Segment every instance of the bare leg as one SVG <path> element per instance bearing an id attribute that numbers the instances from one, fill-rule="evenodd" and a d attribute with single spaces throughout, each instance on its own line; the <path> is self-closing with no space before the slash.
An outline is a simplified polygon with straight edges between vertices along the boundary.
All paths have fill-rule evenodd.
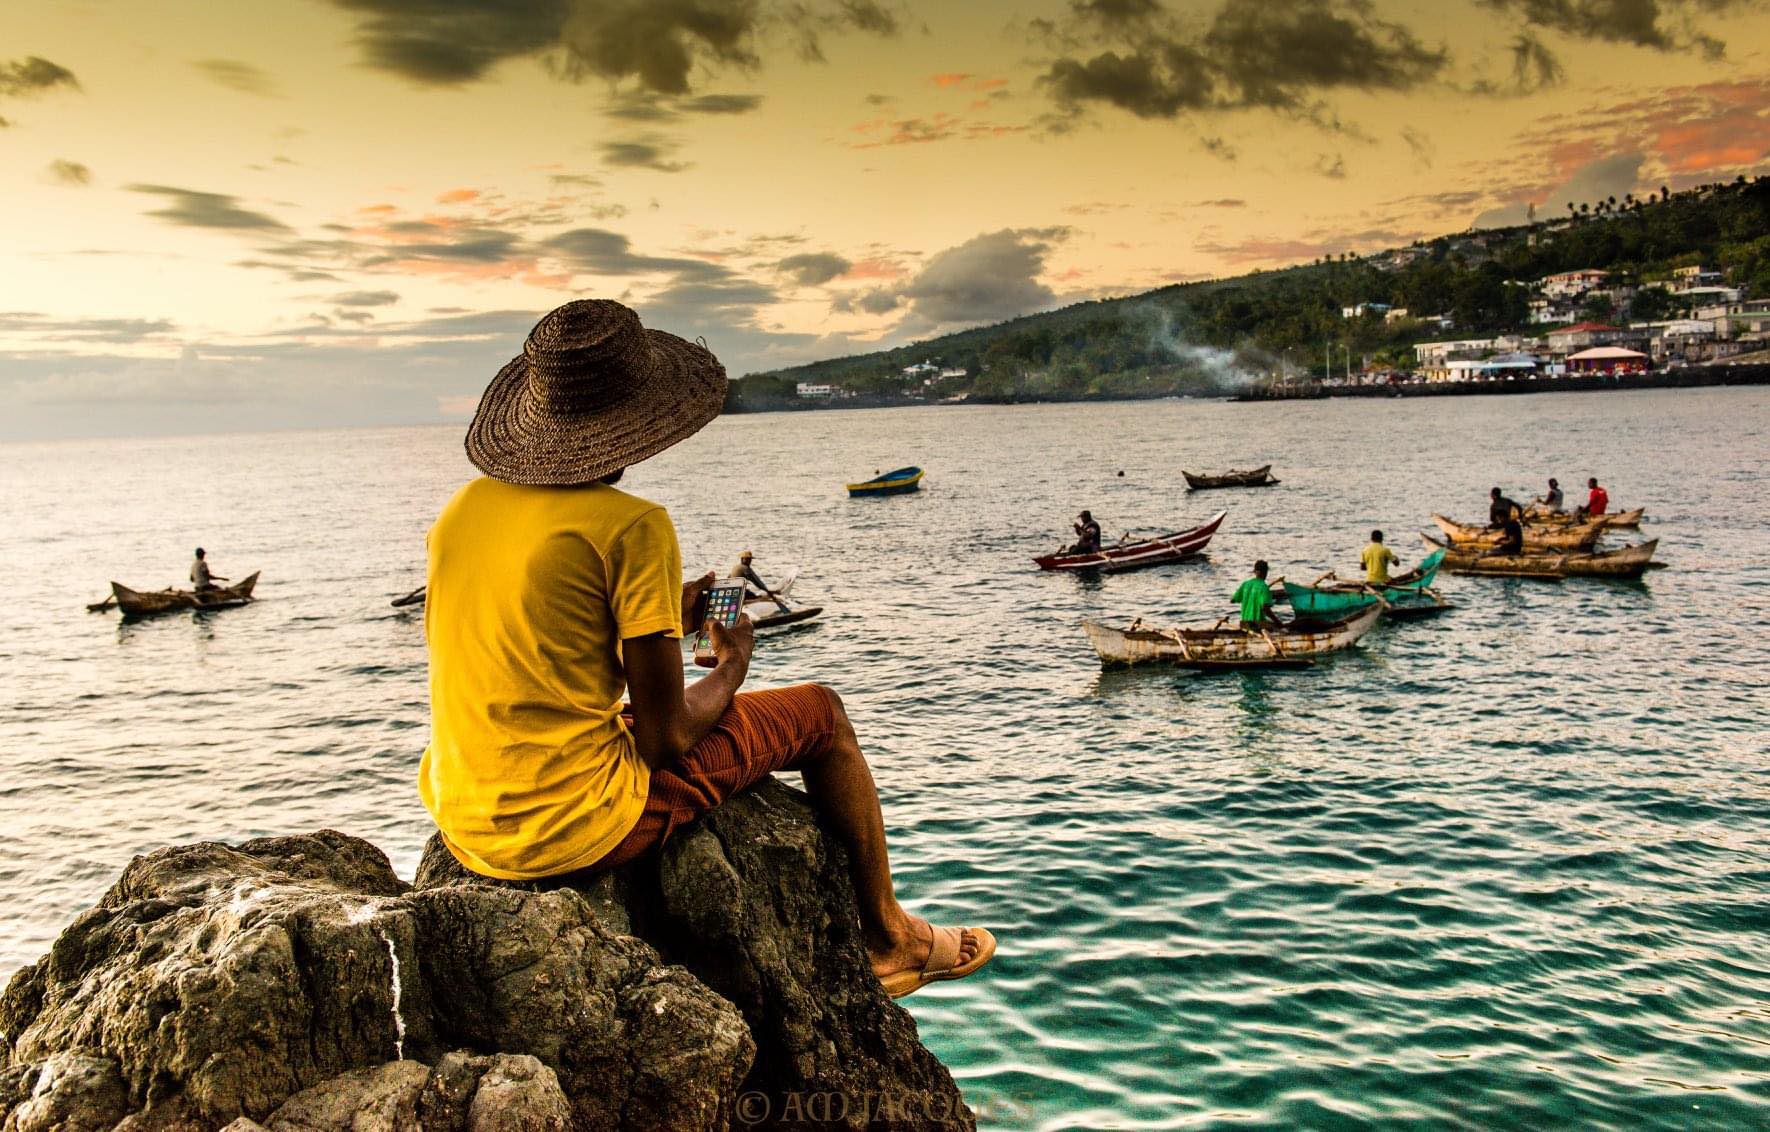
<path id="1" fill-rule="evenodd" d="M 881 976 L 920 967 L 930 952 L 933 934 L 927 922 L 906 913 L 896 898 L 890 870 L 883 822 L 876 786 L 850 722 L 838 698 L 836 705 L 836 736 L 828 752 L 799 765 L 805 786 L 819 812 L 827 819 L 847 849 L 860 918 L 875 973 Z M 961 962 L 969 961 L 976 951 L 977 939 L 966 931 L 961 944 Z"/>

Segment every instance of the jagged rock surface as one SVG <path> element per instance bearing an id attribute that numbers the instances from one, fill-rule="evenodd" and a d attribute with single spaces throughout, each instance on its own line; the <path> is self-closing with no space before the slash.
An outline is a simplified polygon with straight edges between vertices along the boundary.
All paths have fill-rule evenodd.
<path id="1" fill-rule="evenodd" d="M 822 835 L 801 795 L 771 780 L 676 837 L 660 856 L 573 889 L 502 885 L 466 874 L 433 840 L 413 887 L 401 882 L 375 847 L 337 832 L 165 849 L 134 860 L 97 906 L 74 921 L 40 963 L 18 973 L 0 998 L 0 1132 L 143 1132 L 439 1129 L 461 1132 L 731 1128 L 738 1098 L 747 1102 L 737 1126 L 803 1124 L 803 1098 L 822 1093 L 818 1124 L 852 1128 L 973 1127 L 949 1072 L 920 1044 L 912 1019 L 887 999 L 868 969 L 841 849 Z"/>

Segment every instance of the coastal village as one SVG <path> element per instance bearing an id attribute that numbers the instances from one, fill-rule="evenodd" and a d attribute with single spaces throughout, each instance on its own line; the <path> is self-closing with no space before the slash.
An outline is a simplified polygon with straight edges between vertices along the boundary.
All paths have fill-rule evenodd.
<path id="1" fill-rule="evenodd" d="M 1530 288 L 1530 323 L 1544 328 L 1537 334 L 1520 333 L 1419 342 L 1413 347 L 1416 363 L 1412 371 L 1374 366 L 1367 360 L 1354 371 L 1349 357 L 1341 373 L 1325 360 L 1320 380 L 1325 386 L 1460 382 L 1500 382 L 1576 376 L 1637 376 L 1658 369 L 1761 359 L 1770 343 L 1770 298 L 1746 298 L 1739 287 L 1726 285 L 1723 273 L 1693 265 L 1674 269 L 1669 277 L 1635 282 L 1601 269 L 1584 269 L 1554 274 L 1530 283 L 1511 284 Z M 1413 316 L 1407 309 L 1376 303 L 1361 303 L 1341 309 L 1343 319 L 1379 319 L 1386 324 L 1413 322 L 1442 329 L 1454 329 L 1454 320 L 1444 315 Z M 1626 315 L 1644 310 L 1672 316 L 1635 319 Z M 1297 381 L 1298 373 L 1280 373 L 1275 381 Z"/>

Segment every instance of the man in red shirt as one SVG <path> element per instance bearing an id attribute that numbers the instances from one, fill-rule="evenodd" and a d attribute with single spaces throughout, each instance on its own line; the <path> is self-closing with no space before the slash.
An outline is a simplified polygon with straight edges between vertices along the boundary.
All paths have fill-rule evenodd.
<path id="1" fill-rule="evenodd" d="M 1588 479 L 1589 496 L 1586 505 L 1581 509 L 1586 516 L 1599 516 L 1606 513 L 1608 506 L 1608 496 L 1606 492 L 1599 484 L 1595 477 Z"/>

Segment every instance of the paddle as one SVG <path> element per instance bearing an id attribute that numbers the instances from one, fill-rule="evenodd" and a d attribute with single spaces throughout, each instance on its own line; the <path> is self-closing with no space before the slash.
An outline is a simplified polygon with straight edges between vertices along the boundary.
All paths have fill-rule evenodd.
<path id="1" fill-rule="evenodd" d="M 89 612 L 102 612 L 108 610 L 115 602 L 115 595 L 113 594 L 98 603 L 89 603 L 86 607 Z"/>

